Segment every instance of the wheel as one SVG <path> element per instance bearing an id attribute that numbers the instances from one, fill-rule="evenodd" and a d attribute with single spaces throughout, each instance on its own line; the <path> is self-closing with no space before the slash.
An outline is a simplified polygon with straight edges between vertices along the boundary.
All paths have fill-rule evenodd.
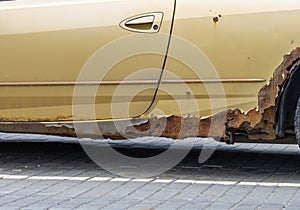
<path id="1" fill-rule="evenodd" d="M 296 139 L 298 143 L 298 144 L 300 148 L 300 99 L 299 97 L 297 104 L 295 113 L 295 117 L 294 121 L 295 129 Z"/>

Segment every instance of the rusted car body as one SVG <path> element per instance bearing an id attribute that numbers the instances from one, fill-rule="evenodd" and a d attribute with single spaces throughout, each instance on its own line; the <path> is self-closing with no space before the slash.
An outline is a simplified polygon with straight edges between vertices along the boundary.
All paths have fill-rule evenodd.
<path id="1" fill-rule="evenodd" d="M 295 0 L 278 1 L 264 0 L 257 1 L 185 0 L 88 0 L 17 0 L 13 1 L 0 1 L 0 119 L 0 130 L 4 132 L 20 132 L 75 136 L 74 123 L 87 123 L 96 120 L 105 138 L 117 139 L 147 135 L 168 137 L 176 139 L 193 136 L 202 137 L 219 137 L 231 144 L 237 136 L 244 136 L 250 141 L 265 141 L 283 138 L 280 142 L 288 142 L 287 138 L 295 139 L 294 122 L 299 92 L 296 82 L 300 55 L 300 29 L 294 25 L 300 18 L 300 2 Z M 114 65 L 101 81 L 92 77 L 78 81 L 78 76 L 93 54 L 118 39 L 138 33 L 142 37 L 152 37 L 161 54 L 144 53 L 128 57 Z M 98 85 L 100 90 L 95 94 L 95 118 L 86 115 L 74 116 L 74 86 L 83 86 L 87 88 Z M 191 44 L 203 57 L 193 57 L 193 51 L 186 57 L 186 61 L 180 61 L 176 56 L 182 49 L 175 37 Z M 129 121 L 132 122 L 116 132 L 112 127 L 113 121 Z M 184 63 L 203 58 L 204 62 L 196 70 Z M 151 73 L 139 74 L 133 78 L 127 77 L 149 67 L 157 69 Z M 137 43 L 131 43 L 128 47 L 141 46 L 146 48 L 148 44 L 142 41 Z M 117 107 L 118 113 L 112 111 L 112 104 Z M 118 89 L 122 89 L 122 94 L 114 94 Z M 123 109 L 125 104 L 129 104 L 129 108 Z M 191 99 L 197 106 L 191 106 Z M 119 48 L 116 54 L 125 49 Z"/>

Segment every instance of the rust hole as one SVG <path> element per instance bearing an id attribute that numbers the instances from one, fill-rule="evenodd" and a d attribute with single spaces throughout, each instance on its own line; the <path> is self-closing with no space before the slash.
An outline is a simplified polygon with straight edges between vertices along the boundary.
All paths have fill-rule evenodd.
<path id="1" fill-rule="evenodd" d="M 216 24 L 219 20 L 219 17 L 214 17 L 213 20 Z"/>

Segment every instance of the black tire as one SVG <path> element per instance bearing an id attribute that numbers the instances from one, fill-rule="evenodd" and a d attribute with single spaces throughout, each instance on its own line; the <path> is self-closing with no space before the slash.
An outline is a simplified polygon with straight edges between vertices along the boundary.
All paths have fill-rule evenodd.
<path id="1" fill-rule="evenodd" d="M 297 104 L 295 114 L 294 124 L 295 128 L 296 139 L 298 143 L 299 147 L 300 147 L 300 99 L 299 97 Z"/>

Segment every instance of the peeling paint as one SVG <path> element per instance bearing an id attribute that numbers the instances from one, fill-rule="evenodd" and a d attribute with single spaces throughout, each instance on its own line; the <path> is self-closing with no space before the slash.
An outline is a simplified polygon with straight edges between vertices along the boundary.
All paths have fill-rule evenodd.
<path id="1" fill-rule="evenodd" d="M 227 139 L 233 138 L 230 134 L 235 133 L 243 133 L 250 140 L 276 140 L 275 129 L 276 120 L 275 118 L 277 97 L 280 95 L 284 83 L 293 69 L 300 64 L 300 48 L 297 48 L 289 54 L 284 56 L 284 60 L 275 71 L 268 84 L 263 87 L 258 94 L 258 103 L 257 107 L 245 113 L 237 109 L 224 111 L 210 117 L 202 119 L 198 117 L 189 117 L 185 118 L 180 116 L 172 116 L 160 118 L 154 117 L 147 119 L 137 119 L 124 121 L 121 129 L 116 130 L 113 122 L 99 122 L 98 125 L 102 133 L 104 138 L 117 139 L 135 138 L 142 136 L 166 137 L 176 139 L 180 139 L 188 137 L 211 137 Z M 76 133 L 72 123 L 52 124 L 29 122 L 17 122 L 11 123 L 3 121 L 0 125 L 0 131 L 5 132 L 16 132 L 42 134 L 46 134 L 75 137 Z M 86 133 L 87 137 L 93 137 L 91 133 Z"/>
<path id="2" fill-rule="evenodd" d="M 65 124 L 60 125 L 56 124 L 49 124 L 44 127 L 48 127 L 52 128 L 50 127 L 59 128 L 65 127 L 71 129 L 75 128 L 74 127 L 73 125 Z"/>
<path id="3" fill-rule="evenodd" d="M 138 135 L 161 136 L 175 139 L 189 137 L 213 137 L 227 139 L 232 137 L 229 136 L 231 132 L 242 133 L 247 136 L 249 140 L 276 140 L 275 130 L 276 118 L 275 120 L 276 110 L 276 101 L 281 92 L 281 88 L 288 76 L 295 67 L 300 64 L 300 48 L 297 48 L 288 55 L 284 56 L 284 60 L 275 71 L 267 86 L 266 84 L 258 93 L 258 106 L 246 113 L 243 112 L 237 109 L 233 110 L 228 110 L 217 114 L 211 117 L 203 119 L 197 118 L 184 118 L 177 116 L 169 116 L 171 117 L 156 119 L 158 118 L 149 119 L 147 123 L 131 128 L 127 128 L 126 132 Z M 214 121 L 214 125 L 210 123 Z M 222 134 L 220 137 L 220 130 Z"/>

